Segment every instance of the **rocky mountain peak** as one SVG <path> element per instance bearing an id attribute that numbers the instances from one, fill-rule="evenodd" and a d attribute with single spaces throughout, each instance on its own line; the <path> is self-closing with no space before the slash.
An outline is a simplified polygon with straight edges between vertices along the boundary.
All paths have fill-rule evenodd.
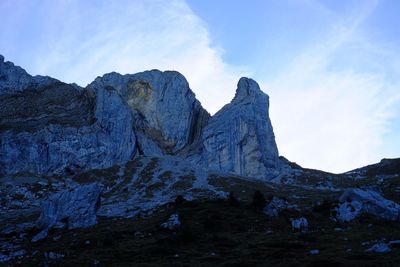
<path id="1" fill-rule="evenodd" d="M 192 91 L 186 78 L 178 72 L 153 70 L 124 75 L 114 72 L 98 77 L 85 88 L 67 84 L 49 77 L 31 76 L 23 69 L 10 62 L 0 63 L 0 139 L 2 143 L 0 150 L 0 175 L 16 174 L 22 172 L 51 175 L 58 174 L 78 173 L 96 168 L 100 169 L 121 164 L 139 156 L 158 156 L 177 155 L 190 162 L 198 164 L 206 170 L 213 169 L 223 173 L 231 173 L 261 179 L 267 179 L 274 176 L 279 165 L 278 152 L 268 111 L 269 99 L 254 80 L 244 77 L 239 80 L 235 98 L 212 117 L 201 105 Z"/>
<path id="2" fill-rule="evenodd" d="M 183 75 L 175 71 L 169 71 L 151 70 L 133 74 L 121 75 L 117 73 L 110 73 L 96 79 L 89 87 L 94 88 L 112 88 L 118 91 L 124 101 L 132 112 L 135 122 L 134 129 L 138 139 L 137 144 L 142 154 L 149 155 L 154 155 L 175 154 L 189 145 L 199 138 L 202 129 L 206 123 L 209 117 L 208 112 L 203 109 L 199 101 L 195 98 L 195 94 L 192 92 L 186 79 Z"/>
<path id="3" fill-rule="evenodd" d="M 36 76 L 32 76 L 19 66 L 14 65 L 14 63 L 9 61 L 5 61 L 4 56 L 0 55 L 0 95 L 10 95 L 27 89 L 31 90 L 35 90 L 41 87 L 56 83 L 60 83 L 61 82 L 51 77 L 38 75 Z"/>
<path id="4" fill-rule="evenodd" d="M 27 74 L 25 70 L 20 67 L 16 66 L 11 62 L 4 62 L 4 56 L 0 55 L 0 93 L 2 94 L 11 91 L 13 92 L 21 90 L 29 86 L 33 79 L 29 74 Z"/>
<path id="5" fill-rule="evenodd" d="M 279 168 L 279 155 L 272 127 L 269 116 L 269 97 L 261 90 L 259 86 L 254 80 L 244 77 L 239 80 L 235 97 L 230 103 L 226 105 L 212 117 L 203 132 L 203 158 L 211 168 L 226 172 L 230 172 L 244 176 L 265 179 L 269 179 L 274 176 Z"/>
<path id="6" fill-rule="evenodd" d="M 266 94 L 262 92 L 257 82 L 250 78 L 244 77 L 242 77 L 238 82 L 235 97 L 234 96 L 233 102 L 239 102 L 244 101 L 248 99 L 255 99 L 253 98 L 258 97 L 261 95 L 266 96 Z"/>

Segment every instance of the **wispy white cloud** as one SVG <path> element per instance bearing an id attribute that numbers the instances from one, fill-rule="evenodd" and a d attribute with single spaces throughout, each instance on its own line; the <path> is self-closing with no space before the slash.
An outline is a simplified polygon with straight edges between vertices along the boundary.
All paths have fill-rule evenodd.
<path id="1" fill-rule="evenodd" d="M 8 49 L 18 44 L 19 48 L 13 53 L 20 53 L 16 62 L 35 74 L 47 74 L 68 82 L 75 82 L 84 86 L 97 76 L 109 72 L 132 73 L 155 68 L 163 70 L 174 69 L 185 75 L 197 96 L 208 110 L 213 113 L 233 97 L 237 81 L 245 70 L 241 67 L 234 67 L 227 64 L 221 59 L 220 51 L 211 46 L 211 41 L 204 23 L 196 16 L 183 0 L 163 1 L 130 1 L 126 0 L 110 1 L 80 1 L 76 0 L 60 1 L 43 0 L 31 6 L 28 0 L 17 0 L 16 4 L 2 5 L 2 14 L 10 16 L 1 27 L 12 29 L 17 32 L 27 26 L 36 38 L 21 36 L 10 38 L 9 33 L 0 33 L 1 39 L 12 41 L 3 43 L 1 49 L 10 59 L 15 55 Z M 14 10 L 19 10 L 20 16 L 13 15 Z M 37 27 L 31 25 L 32 21 L 38 23 Z M 30 55 L 24 58 L 21 54 Z M 23 12 L 28 8 L 30 12 Z M 35 47 L 34 51 L 29 47 Z"/>
<path id="2" fill-rule="evenodd" d="M 380 44 L 368 38 L 359 27 L 375 8 L 378 2 L 372 0 L 360 9 L 355 10 L 350 16 L 339 20 L 335 19 L 328 36 L 325 40 L 319 40 L 297 57 L 293 61 L 276 79 L 265 82 L 265 87 L 269 88 L 272 97 L 271 110 L 272 117 L 281 154 L 305 166 L 338 172 L 349 170 L 370 163 L 378 161 L 383 157 L 389 157 L 383 147 L 384 136 L 389 130 L 388 125 L 393 118 L 399 117 L 394 108 L 398 105 L 400 93 L 397 88 L 400 84 L 386 79 L 385 70 L 372 61 L 377 57 L 383 59 Z M 343 65 L 339 67 L 334 62 L 341 53 L 348 53 L 345 59 L 359 64 L 365 61 L 374 66 L 374 72 L 363 71 L 363 66 Z M 390 54 L 390 58 L 399 56 L 395 54 Z"/>

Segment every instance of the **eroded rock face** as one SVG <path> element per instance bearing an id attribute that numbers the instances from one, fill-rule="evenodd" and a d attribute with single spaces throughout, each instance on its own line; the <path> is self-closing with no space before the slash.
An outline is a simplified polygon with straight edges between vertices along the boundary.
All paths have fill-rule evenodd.
<path id="1" fill-rule="evenodd" d="M 47 231 L 54 227 L 65 227 L 69 229 L 84 228 L 91 226 L 97 223 L 97 219 L 96 212 L 99 205 L 101 189 L 97 183 L 81 186 L 80 186 L 71 191 L 67 190 L 55 194 L 43 203 L 41 215 L 36 225 L 43 230 L 33 238 L 33 241 L 37 241 L 47 236 Z"/>
<path id="2" fill-rule="evenodd" d="M 121 75 L 117 73 L 110 73 L 96 79 L 89 87 L 97 88 L 102 87 L 106 88 L 109 87 L 116 89 L 121 95 L 132 111 L 135 120 L 134 129 L 138 139 L 138 146 L 142 153 L 147 156 L 152 155 L 175 154 L 199 138 L 203 127 L 208 122 L 209 114 L 203 108 L 190 89 L 187 81 L 180 73 L 173 71 L 167 71 L 163 72 L 156 70 L 152 70 L 130 75 Z"/>
<path id="3" fill-rule="evenodd" d="M 152 156 L 177 155 L 207 169 L 262 179 L 273 177 L 280 166 L 276 144 L 268 112 L 268 96 L 262 92 L 256 82 L 247 78 L 240 79 L 235 98 L 211 118 L 207 111 L 203 109 L 183 76 L 177 72 L 152 70 L 130 75 L 121 75 L 117 73 L 110 73 L 98 78 L 85 88 L 70 84 L 66 84 L 52 78 L 39 76 L 32 77 L 21 68 L 0 58 L 0 175 L 27 173 L 43 175 L 64 174 L 73 174 L 92 169 L 100 169 L 123 164 L 137 155 Z"/>
<path id="4" fill-rule="evenodd" d="M 203 147 L 201 160 L 211 168 L 225 172 L 231 172 L 240 175 L 258 178 L 265 178 L 272 174 L 279 166 L 278 150 L 276 145 L 272 126 L 269 117 L 269 99 L 267 95 L 261 91 L 258 85 L 254 80 L 246 78 L 241 78 L 238 83 L 236 94 L 230 104 L 226 105 L 210 119 L 202 134 Z"/>
<path id="5" fill-rule="evenodd" d="M 84 126 L 89 126 L 94 123 L 95 97 L 88 92 L 80 88 L 57 81 L 46 85 L 36 85 L 26 90 L 11 94 L 0 95 L 0 130 L 12 130 L 16 132 L 35 132 L 45 127 L 50 124 L 55 124 L 67 127 L 73 127 L 78 128 Z"/>
<path id="6" fill-rule="evenodd" d="M 11 63 L 0 63 L 0 71 L 3 75 L 0 84 L 0 175 L 22 173 L 45 174 L 58 174 L 73 173 L 96 168 L 104 168 L 123 163 L 132 158 L 136 151 L 135 144 L 136 140 L 133 130 L 133 118 L 129 109 L 123 102 L 117 91 L 100 88 L 93 90 L 88 90 L 72 85 L 67 84 L 48 78 L 42 83 L 34 77 L 28 75 L 25 71 Z"/>

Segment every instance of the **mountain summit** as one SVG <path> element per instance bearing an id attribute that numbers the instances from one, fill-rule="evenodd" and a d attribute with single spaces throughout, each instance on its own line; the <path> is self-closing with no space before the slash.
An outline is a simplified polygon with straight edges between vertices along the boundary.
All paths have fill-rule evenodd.
<path id="1" fill-rule="evenodd" d="M 272 127 L 268 113 L 269 99 L 254 80 L 247 78 L 241 78 L 238 83 L 236 94 L 232 101 L 211 117 L 196 98 L 184 76 L 177 72 L 152 70 L 134 74 L 123 75 L 113 72 L 97 78 L 85 88 L 72 84 L 67 84 L 49 77 L 29 75 L 26 71 L 10 62 L 5 62 L 1 55 L 0 70 L 0 136 L 2 143 L 0 150 L 0 175 L 27 173 L 41 175 L 74 174 L 93 169 L 101 169 L 123 164 L 139 156 L 154 156 L 173 155 L 197 164 L 207 170 L 229 173 L 260 179 L 268 179 L 277 175 L 280 167 L 280 161 Z"/>
<path id="2" fill-rule="evenodd" d="M 279 164 L 278 151 L 268 111 L 269 107 L 269 99 L 267 95 L 261 91 L 258 85 L 254 80 L 246 78 L 241 78 L 238 83 L 236 94 L 231 103 L 226 105 L 212 117 L 210 119 L 202 134 L 203 144 L 203 157 L 208 165 L 218 170 L 226 172 L 232 172 L 241 176 L 256 177 L 267 177 L 273 175 L 279 168 Z"/>

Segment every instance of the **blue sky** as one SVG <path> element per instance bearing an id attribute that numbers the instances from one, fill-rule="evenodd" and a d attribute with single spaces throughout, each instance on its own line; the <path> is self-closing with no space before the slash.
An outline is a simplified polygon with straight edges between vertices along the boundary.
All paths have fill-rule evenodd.
<path id="1" fill-rule="evenodd" d="M 97 76 L 112 71 L 131 73 L 153 68 L 178 70 L 186 76 L 193 90 L 205 108 L 214 113 L 233 98 L 237 80 L 242 76 L 250 76 L 259 82 L 263 90 L 270 95 L 270 111 L 280 154 L 306 167 L 317 168 L 335 172 L 340 172 L 378 161 L 384 157 L 400 157 L 400 18 L 400 1 L 392 0 L 279 0 L 253 0 L 249 1 L 211 0 L 147 0 L 84 1 L 74 0 L 1 0 L 0 5 L 2 20 L 0 27 L 0 53 L 32 74 L 46 74 L 67 82 L 75 82 L 84 86 Z"/>

